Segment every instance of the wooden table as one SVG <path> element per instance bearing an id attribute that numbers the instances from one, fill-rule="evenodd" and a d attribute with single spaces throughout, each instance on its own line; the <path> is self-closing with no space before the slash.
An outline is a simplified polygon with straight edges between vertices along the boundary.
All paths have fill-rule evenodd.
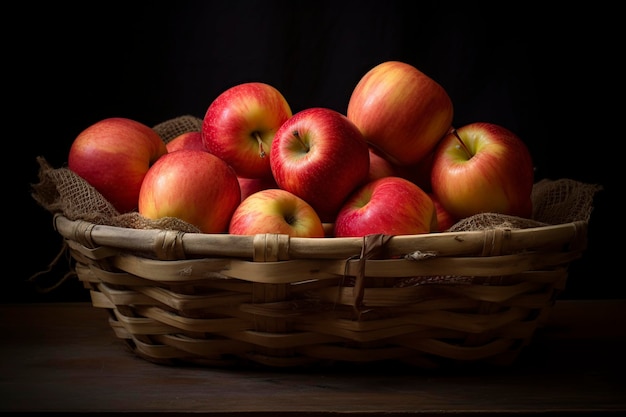
<path id="1" fill-rule="evenodd" d="M 220 369 L 158 365 L 135 356 L 109 327 L 105 312 L 86 303 L 16 304 L 0 305 L 0 330 L 2 334 L 0 349 L 0 412 L 113 413 L 154 414 L 162 417 L 185 414 L 220 416 L 384 416 L 431 415 L 452 414 L 456 416 L 481 415 L 575 415 L 621 414 L 626 411 L 626 300 L 572 300 L 558 302 L 548 326 L 538 331 L 534 340 L 512 367 L 440 372 L 389 365 L 381 366 L 367 365 L 308 370 Z"/>

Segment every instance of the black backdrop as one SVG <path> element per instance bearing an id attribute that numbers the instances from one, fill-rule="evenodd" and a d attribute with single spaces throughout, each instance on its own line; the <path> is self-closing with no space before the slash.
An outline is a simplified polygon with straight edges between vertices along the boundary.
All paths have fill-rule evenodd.
<path id="1" fill-rule="evenodd" d="M 13 196 L 5 201 L 5 282 L 1 298 L 2 302 L 88 300 L 86 292 L 72 279 L 51 293 L 40 294 L 25 282 L 29 276 L 46 268 L 60 249 L 61 239 L 52 228 L 51 215 L 36 204 L 30 195 L 30 184 L 37 182 L 36 156 L 42 155 L 55 167 L 63 166 L 72 140 L 85 126 L 112 115 L 132 118 L 151 126 L 184 113 L 202 117 L 213 98 L 230 86 L 246 81 L 262 81 L 274 85 L 286 96 L 294 113 L 307 107 L 322 106 L 345 112 L 351 90 L 366 71 L 384 60 L 401 60 L 414 65 L 445 86 L 455 105 L 454 126 L 476 121 L 491 121 L 512 129 L 527 143 L 535 160 L 537 178 L 569 178 L 603 185 L 604 190 L 596 196 L 589 232 L 589 247 L 583 258 L 573 262 L 564 298 L 620 298 L 617 253 L 620 225 L 616 188 L 618 173 L 617 156 L 621 151 L 619 110 L 623 108 L 619 65 L 621 49 L 616 11 L 587 5 L 585 9 L 547 10 L 524 3 L 490 7 L 474 3 L 382 1 L 253 1 L 232 0 L 222 1 L 132 2 L 91 2 L 84 9 L 51 3 L 21 6 L 24 10 L 4 19 L 17 19 L 17 29 L 4 37 L 7 46 L 4 59 L 7 137 L 5 181 Z M 50 273 L 37 279 L 42 286 L 52 283 L 67 271 L 67 261 L 64 257 Z"/>

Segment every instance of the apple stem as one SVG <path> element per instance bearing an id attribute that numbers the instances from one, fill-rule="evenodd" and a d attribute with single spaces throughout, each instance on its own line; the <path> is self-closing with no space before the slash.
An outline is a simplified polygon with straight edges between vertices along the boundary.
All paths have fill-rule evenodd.
<path id="1" fill-rule="evenodd" d="M 259 145 L 259 154 L 260 158 L 265 158 L 266 154 L 263 147 L 263 143 L 260 136 L 258 132 L 254 132 L 254 136 L 256 139 Z"/>
<path id="2" fill-rule="evenodd" d="M 467 155 L 469 160 L 473 156 L 469 149 L 468 148 L 459 135 L 456 129 L 452 128 L 452 133 L 457 139 L 460 143 L 462 148 Z"/>
<path id="3" fill-rule="evenodd" d="M 307 145 L 302 139 L 297 130 L 294 130 L 292 133 L 300 142 L 304 149 L 306 149 L 307 153 L 309 151 L 309 147 Z"/>

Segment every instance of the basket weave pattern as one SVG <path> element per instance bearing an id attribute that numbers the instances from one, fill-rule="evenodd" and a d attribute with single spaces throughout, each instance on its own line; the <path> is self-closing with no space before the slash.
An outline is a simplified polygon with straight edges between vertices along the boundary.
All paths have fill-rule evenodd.
<path id="1" fill-rule="evenodd" d="M 33 199 L 54 215 L 54 228 L 62 235 L 74 261 L 76 274 L 90 292 L 93 306 L 107 310 L 112 329 L 137 355 L 156 363 L 225 366 L 241 363 L 282 367 L 305 366 L 322 363 L 359 363 L 392 360 L 426 367 L 482 361 L 509 365 L 530 342 L 536 329 L 544 322 L 566 282 L 570 263 L 581 256 L 587 246 L 587 229 L 594 195 L 602 186 L 569 180 L 541 181 L 533 187 L 533 215 L 531 220 L 485 212 L 461 221 L 443 233 L 403 236 L 374 235 L 363 238 L 295 238 L 273 234 L 246 236 L 200 234 L 196 227 L 175 218 L 147 219 L 135 212 L 120 214 L 95 189 L 66 168 L 54 169 L 40 156 L 40 183 L 33 185 Z M 199 130 L 202 120 L 187 114 L 153 127 L 165 142 L 186 131 Z"/>
<path id="2" fill-rule="evenodd" d="M 243 362 L 282 367 L 305 366 L 318 363 L 398 360 L 422 367 L 437 367 L 443 362 L 487 361 L 499 365 L 513 362 L 549 313 L 555 299 L 565 285 L 569 263 L 581 256 L 587 244 L 587 221 L 579 221 L 527 229 L 494 229 L 392 237 L 379 235 L 357 238 L 305 239 L 272 234 L 252 236 L 210 235 L 158 229 L 141 230 L 99 225 L 57 214 L 54 218 L 56 230 L 64 237 L 76 262 L 76 273 L 91 293 L 93 306 L 110 312 L 109 322 L 117 337 L 126 341 L 136 354 L 151 361 L 170 364 L 185 363 L 220 366 Z"/>

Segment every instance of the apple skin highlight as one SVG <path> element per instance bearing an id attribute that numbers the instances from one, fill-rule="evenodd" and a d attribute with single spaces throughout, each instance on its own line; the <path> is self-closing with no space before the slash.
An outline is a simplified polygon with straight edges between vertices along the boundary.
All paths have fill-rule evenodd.
<path id="1" fill-rule="evenodd" d="M 334 237 L 361 237 L 369 234 L 408 235 L 429 233 L 437 230 L 437 219 L 435 207 L 429 195 L 414 183 L 399 177 L 390 176 L 369 182 L 354 192 L 345 203 L 337 215 L 334 227 Z"/>
<path id="2" fill-rule="evenodd" d="M 387 61 L 373 67 L 361 78 L 352 92 L 347 109 L 347 117 L 357 125 L 368 143 L 393 164 L 401 166 L 416 164 L 426 157 L 450 128 L 454 111 L 452 101 L 445 89 L 433 79 L 411 65 L 400 61 Z"/>
<path id="3" fill-rule="evenodd" d="M 241 192 L 234 169 L 216 156 L 206 151 L 194 150 L 179 150 L 162 156 L 147 172 L 140 191 L 139 200 L 139 213 L 148 218 L 155 219 L 166 217 L 176 217 L 198 227 L 202 233 L 225 233 L 233 213 L 241 201 Z"/>
<path id="4" fill-rule="evenodd" d="M 466 125 L 447 135 L 440 141 L 435 152 L 431 174 L 432 191 L 446 210 L 457 219 L 466 218 L 479 213 L 495 213 L 530 218 L 532 214 L 531 194 L 534 182 L 534 166 L 529 150 L 523 141 L 511 131 L 501 126 L 491 123 L 476 122 Z"/>
<path id="5" fill-rule="evenodd" d="M 202 130 L 203 139 L 207 150 L 225 161 L 234 168 L 238 176 L 249 178 L 258 178 L 271 176 L 269 157 L 275 134 L 282 124 L 292 116 L 292 111 L 287 101 L 280 91 L 267 83 L 251 82 L 236 85 L 224 91 L 209 105 L 203 119 Z"/>
<path id="6" fill-rule="evenodd" d="M 271 233 L 285 234 L 294 237 L 322 238 L 326 236 L 322 222 L 313 208 L 305 201 L 299 197 L 285 190 L 279 189 L 266 189 L 252 194 L 242 201 L 233 214 L 229 227 L 229 233 L 239 235 L 251 235 Z"/>
<path id="7" fill-rule="evenodd" d="M 151 128 L 137 121 L 126 118 L 115 117 L 103 119 L 89 126 L 77 135 L 70 148 L 68 156 L 68 168 L 86 181 L 92 186 L 121 213 L 131 212 L 137 209 L 139 192 L 145 175 L 154 162 L 167 153 L 166 146 L 161 137 Z"/>
<path id="8" fill-rule="evenodd" d="M 370 158 L 368 145 L 357 127 L 341 113 L 327 108 L 309 108 L 297 113 L 281 126 L 274 139 L 270 156 L 271 169 L 276 182 L 280 188 L 287 190 L 307 201 L 317 212 L 324 223 L 333 223 L 338 210 L 351 192 L 366 181 L 369 173 Z"/>

